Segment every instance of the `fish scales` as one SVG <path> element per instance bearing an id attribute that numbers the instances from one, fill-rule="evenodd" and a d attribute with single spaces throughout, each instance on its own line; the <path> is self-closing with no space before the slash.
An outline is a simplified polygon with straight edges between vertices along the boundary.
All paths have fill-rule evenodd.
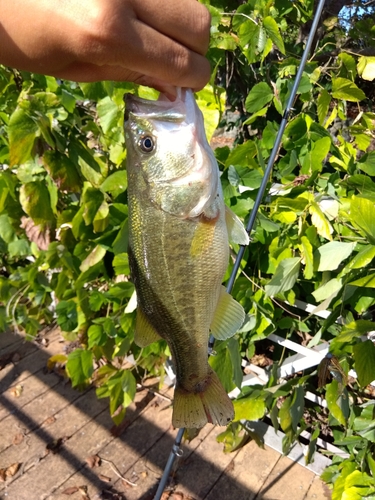
<path id="1" fill-rule="evenodd" d="M 225 426 L 233 417 L 233 406 L 207 359 L 207 342 L 218 309 L 226 329 L 216 327 L 220 338 L 233 335 L 244 319 L 243 308 L 224 292 L 221 284 L 228 263 L 229 251 L 226 211 L 218 178 L 218 166 L 204 136 L 203 121 L 191 91 L 186 91 L 183 97 L 172 103 L 168 100 L 152 102 L 130 96 L 126 98 L 126 118 L 125 125 L 127 153 L 129 225 L 129 263 L 137 294 L 138 307 L 135 340 L 140 346 L 145 346 L 161 337 L 167 341 L 172 354 L 177 380 L 174 399 L 173 424 L 177 427 L 201 427 L 209 422 Z M 243 227 L 232 213 L 230 218 L 239 228 Z"/>

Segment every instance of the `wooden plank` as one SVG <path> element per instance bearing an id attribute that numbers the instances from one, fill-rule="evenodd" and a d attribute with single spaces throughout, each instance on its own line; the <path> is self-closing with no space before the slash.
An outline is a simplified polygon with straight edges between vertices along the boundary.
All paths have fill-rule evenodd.
<path id="1" fill-rule="evenodd" d="M 15 333 L 10 330 L 6 330 L 8 331 L 1 332 L 0 335 L 0 356 L 6 351 L 4 350 L 10 346 L 15 345 L 16 345 L 24 341 L 24 338 L 20 335 Z"/>
<path id="2" fill-rule="evenodd" d="M 286 457 L 281 457 L 271 472 L 257 496 L 263 500 L 303 500 L 309 488 L 315 477 L 315 474 L 293 461 Z"/>
<path id="3" fill-rule="evenodd" d="M 317 476 L 316 476 L 313 481 L 304 499 L 305 500 L 320 500 L 331 499 L 332 495 L 331 491 L 325 483 Z"/>
<path id="4" fill-rule="evenodd" d="M 216 441 L 216 436 L 225 430 L 221 427 L 214 427 L 207 437 L 202 441 L 197 449 L 188 458 L 178 470 L 176 476 L 177 485 L 174 491 L 198 500 L 204 499 L 210 491 L 212 487 L 218 480 L 233 458 L 230 454 L 224 454 L 222 450 L 222 445 Z"/>
<path id="5" fill-rule="evenodd" d="M 91 421 L 72 436 L 62 445 L 60 450 L 54 454 L 50 453 L 41 460 L 29 471 L 12 482 L 7 488 L 8 497 L 20 500 L 30 500 L 30 493 L 34 494 L 34 498 L 43 499 L 47 498 L 56 487 L 67 480 L 74 473 L 76 469 L 82 467 L 86 458 L 102 447 L 105 441 L 112 438 L 108 429 L 110 424 L 108 414 L 105 410 L 96 419 Z M 95 474 L 88 469 L 85 474 L 90 478 L 95 478 Z"/>
<path id="6" fill-rule="evenodd" d="M 13 407 L 13 411 L 17 411 L 21 409 L 25 406 L 62 382 L 61 377 L 54 373 L 48 373 L 44 370 L 40 370 L 32 376 L 31 376 L 18 380 L 9 387 L 3 394 L 5 396 L 12 402 Z M 4 407 L 0 407 L 0 421 L 8 416 L 8 409 Z"/>
<path id="7" fill-rule="evenodd" d="M 12 463 L 19 462 L 20 458 L 24 466 L 23 470 L 26 471 L 46 455 L 46 446 L 61 438 L 69 438 L 82 428 L 88 422 L 100 414 L 104 412 L 108 413 L 107 404 L 102 400 L 98 400 L 92 390 L 82 395 L 78 394 L 79 398 L 74 401 L 74 405 L 68 405 L 61 411 L 50 415 L 40 426 L 30 433 L 26 427 L 22 425 L 15 427 L 16 432 L 11 436 L 12 440 L 12 445 L 0 453 L 0 468 L 5 467 Z"/>
<path id="8" fill-rule="evenodd" d="M 45 369 L 49 357 L 55 354 L 59 353 L 63 350 L 63 346 L 56 335 L 51 339 L 47 347 L 41 347 L 29 342 L 27 343 L 21 342 L 19 348 L 14 351 L 15 352 L 17 361 L 12 362 L 7 365 L 0 372 L 0 394 L 5 392 L 10 387 L 19 384 L 26 378 L 42 369 Z"/>
<path id="9" fill-rule="evenodd" d="M 255 441 L 251 441 L 236 454 L 232 454 L 232 460 L 227 467 L 224 472 L 205 498 L 208 500 L 226 500 L 233 497 L 237 500 L 251 500 L 256 498 L 262 486 L 280 458 L 280 454 L 276 451 L 266 446 L 264 450 L 258 447 Z"/>
<path id="10" fill-rule="evenodd" d="M 59 384 L 53 390 L 49 390 L 38 397 L 19 410 L 12 399 L 5 395 L 0 395 L 0 402 L 4 408 L 8 411 L 8 415 L 2 419 L 0 427 L 0 452 L 12 444 L 13 437 L 20 425 L 26 427 L 26 433 L 33 431 L 52 415 L 57 413 L 80 397 L 80 392 L 73 390 L 68 384 Z"/>
<path id="11" fill-rule="evenodd" d="M 153 498 L 155 494 L 177 434 L 177 429 L 174 429 L 171 424 L 172 416 L 172 407 L 167 407 L 155 415 L 154 421 L 158 426 L 162 426 L 166 431 L 162 436 L 148 451 L 144 456 L 137 460 L 133 467 L 126 472 L 126 477 L 137 484 L 135 488 L 127 485 L 118 480 L 115 485 L 120 491 L 125 491 L 126 500 L 137 500 L 141 498 L 144 500 Z M 198 436 L 192 442 L 181 445 L 182 457 L 176 458 L 169 483 L 173 486 L 175 481 L 175 477 L 179 468 L 189 457 L 212 430 L 211 426 L 206 426 Z M 121 490 L 121 486 L 125 486 L 125 490 Z"/>
<path id="12" fill-rule="evenodd" d="M 111 488 L 112 492 L 119 492 L 124 490 L 123 480 L 118 480 L 115 470 L 122 475 L 128 475 L 138 458 L 148 450 L 160 437 L 166 431 L 162 424 L 161 428 L 159 424 L 160 412 L 157 417 L 158 425 L 155 425 L 155 405 L 158 400 L 154 399 L 144 410 L 138 402 L 132 404 L 127 410 L 128 416 L 132 421 L 120 436 L 116 437 L 110 434 L 108 439 L 100 443 L 94 443 L 82 462 L 86 467 L 79 469 L 53 491 L 48 498 L 55 500 L 67 500 L 63 492 L 68 488 L 83 485 L 87 487 L 88 495 L 92 498 L 101 493 L 105 489 Z M 92 470 L 85 464 L 85 460 L 89 455 L 98 454 L 102 460 L 101 466 Z M 86 427 L 82 430 L 86 433 L 86 440 L 90 442 L 92 434 Z M 71 446 L 76 450 L 78 445 L 76 441 L 70 439 L 67 448 Z M 101 476 L 112 479 L 110 483 L 101 480 Z M 144 391 L 139 397 L 145 397 L 147 391 Z M 170 427 L 170 418 L 164 422 Z M 165 408 L 164 401 L 158 408 Z M 76 456 L 81 452 L 73 452 Z M 138 493 L 135 498 L 139 498 Z"/>

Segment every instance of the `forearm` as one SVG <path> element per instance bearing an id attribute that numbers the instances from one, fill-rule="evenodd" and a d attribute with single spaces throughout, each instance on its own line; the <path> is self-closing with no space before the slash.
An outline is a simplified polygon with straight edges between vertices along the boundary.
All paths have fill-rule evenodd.
<path id="1" fill-rule="evenodd" d="M 205 7 L 193 0 L 78 0 L 0 0 L 0 63 L 16 68 L 55 76 L 83 81 L 108 80 L 127 80 L 156 86 L 171 85 L 202 87 L 209 78 L 209 65 L 204 56 L 208 46 L 209 32 L 209 15 Z"/>

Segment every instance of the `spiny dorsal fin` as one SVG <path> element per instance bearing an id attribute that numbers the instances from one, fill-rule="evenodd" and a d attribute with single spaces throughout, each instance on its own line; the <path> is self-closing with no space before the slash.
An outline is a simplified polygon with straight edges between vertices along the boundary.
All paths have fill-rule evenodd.
<path id="1" fill-rule="evenodd" d="M 224 340 L 233 336 L 243 324 L 245 317 L 245 312 L 243 308 L 231 295 L 227 293 L 224 287 L 222 286 L 218 303 L 211 326 L 211 332 L 214 337 L 219 340 Z"/>
<path id="2" fill-rule="evenodd" d="M 242 222 L 238 217 L 229 207 L 225 206 L 225 217 L 228 233 L 229 241 L 243 245 L 248 245 L 250 240 L 249 241 L 249 236 Z"/>
<path id="3" fill-rule="evenodd" d="M 154 328 L 149 322 L 147 318 L 140 307 L 138 307 L 137 312 L 135 331 L 134 342 L 140 347 L 145 347 L 161 339 L 161 338 Z"/>

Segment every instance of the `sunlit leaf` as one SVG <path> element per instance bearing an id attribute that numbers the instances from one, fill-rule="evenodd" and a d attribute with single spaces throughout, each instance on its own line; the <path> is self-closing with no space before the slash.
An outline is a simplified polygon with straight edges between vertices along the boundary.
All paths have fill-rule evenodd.
<path id="1" fill-rule="evenodd" d="M 272 279 L 268 283 L 265 287 L 266 293 L 269 296 L 274 296 L 280 293 L 291 289 L 294 285 L 297 280 L 299 272 L 301 259 L 297 257 L 292 258 L 286 258 L 280 262 Z"/>
<path id="2" fill-rule="evenodd" d="M 80 266 L 80 269 L 82 273 L 88 270 L 88 269 L 101 261 L 106 253 L 106 249 L 100 245 L 97 245 L 82 262 Z"/>
<path id="3" fill-rule="evenodd" d="M 366 98 L 365 93 L 360 89 L 358 87 L 354 82 L 345 78 L 332 78 L 332 95 L 334 98 L 341 99 L 353 102 L 357 102 L 362 100 Z"/>
<path id="4" fill-rule="evenodd" d="M 333 241 L 321 246 L 317 249 L 317 253 L 319 256 L 319 262 L 318 271 L 323 271 L 334 270 L 338 268 L 342 261 L 349 257 L 355 247 L 356 243 L 348 243 L 336 241 Z"/>
<path id="5" fill-rule="evenodd" d="M 311 220 L 313 224 L 316 228 L 319 235 L 325 238 L 325 239 L 332 240 L 332 235 L 333 229 L 331 225 L 318 205 L 315 201 L 310 203 L 309 210 L 311 216 Z"/>
<path id="6" fill-rule="evenodd" d="M 365 80 L 371 81 L 375 79 L 375 57 L 363 56 L 361 56 L 358 61 L 358 64 L 357 69 L 360 76 Z"/>

